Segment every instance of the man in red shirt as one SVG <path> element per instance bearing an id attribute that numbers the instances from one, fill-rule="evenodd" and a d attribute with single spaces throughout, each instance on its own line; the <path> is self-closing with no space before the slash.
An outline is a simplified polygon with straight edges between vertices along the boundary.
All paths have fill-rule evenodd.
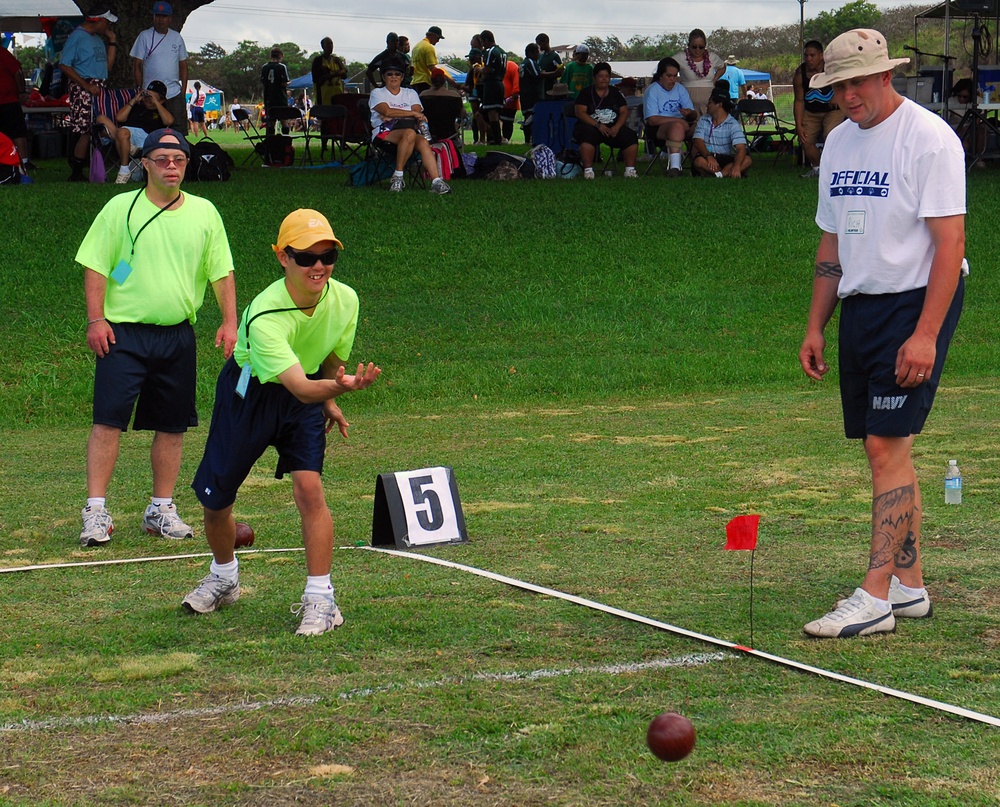
<path id="1" fill-rule="evenodd" d="M 26 171 L 31 165 L 28 158 L 27 127 L 21 105 L 28 97 L 21 63 L 6 48 L 0 48 L 0 131 L 11 139 L 17 148 L 22 162 L 22 170 Z"/>

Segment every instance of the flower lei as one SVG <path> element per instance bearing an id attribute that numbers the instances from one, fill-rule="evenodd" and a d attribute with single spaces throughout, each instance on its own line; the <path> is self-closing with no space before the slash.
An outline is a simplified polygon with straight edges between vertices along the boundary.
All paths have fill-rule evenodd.
<path id="1" fill-rule="evenodd" d="M 700 78 L 705 78 L 708 74 L 711 68 L 711 62 L 708 49 L 706 48 L 702 62 L 703 72 L 699 70 L 692 58 L 690 49 L 685 48 L 685 55 L 687 64 L 689 68 L 694 74 Z"/>

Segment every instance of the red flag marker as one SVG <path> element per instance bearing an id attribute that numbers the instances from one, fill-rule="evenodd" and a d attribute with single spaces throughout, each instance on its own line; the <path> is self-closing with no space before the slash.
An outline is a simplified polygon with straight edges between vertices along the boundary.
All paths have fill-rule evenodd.
<path id="1" fill-rule="evenodd" d="M 726 550 L 754 550 L 757 544 L 758 528 L 760 519 L 760 515 L 746 515 L 733 518 L 726 526 L 727 539 Z"/>

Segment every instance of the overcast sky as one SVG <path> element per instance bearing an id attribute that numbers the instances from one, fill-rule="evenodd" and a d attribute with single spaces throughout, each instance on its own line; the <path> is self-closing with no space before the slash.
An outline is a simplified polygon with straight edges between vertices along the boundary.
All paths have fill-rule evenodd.
<path id="1" fill-rule="evenodd" d="M 385 47 L 385 34 L 391 30 L 409 36 L 414 44 L 422 38 L 430 24 L 442 27 L 445 39 L 437 45 L 438 56 L 467 53 L 470 35 L 487 27 L 493 31 L 500 46 L 520 54 L 539 31 L 548 32 L 553 45 L 575 43 L 589 36 L 616 36 L 624 42 L 634 35 L 650 36 L 668 32 L 687 32 L 696 26 L 708 31 L 720 27 L 734 29 L 799 23 L 799 0 L 613 0 L 581 0 L 543 5 L 536 0 L 507 0 L 503 2 L 481 2 L 449 0 L 419 3 L 388 0 L 369 6 L 365 2 L 357 4 L 359 11 L 330 10 L 346 6 L 325 0 L 218 0 L 190 14 L 182 32 L 189 51 L 196 52 L 210 40 L 230 51 L 244 38 L 265 45 L 291 40 L 308 52 L 318 51 L 320 38 L 328 35 L 334 40 L 336 52 L 348 60 L 367 62 Z M 806 19 L 842 7 L 848 0 L 808 0 L 805 5 Z M 898 6 L 902 0 L 875 2 L 881 7 Z M 435 17 L 424 13 L 424 9 L 434 9 Z"/>

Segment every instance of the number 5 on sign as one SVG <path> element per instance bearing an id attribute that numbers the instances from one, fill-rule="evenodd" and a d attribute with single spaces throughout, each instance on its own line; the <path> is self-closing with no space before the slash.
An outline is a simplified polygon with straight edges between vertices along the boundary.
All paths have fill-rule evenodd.
<path id="1" fill-rule="evenodd" d="M 450 466 L 380 474 L 377 480 L 373 519 L 372 544 L 376 546 L 393 544 L 402 549 L 431 546 L 437 544 L 466 542 L 468 538 L 454 474 Z"/>

